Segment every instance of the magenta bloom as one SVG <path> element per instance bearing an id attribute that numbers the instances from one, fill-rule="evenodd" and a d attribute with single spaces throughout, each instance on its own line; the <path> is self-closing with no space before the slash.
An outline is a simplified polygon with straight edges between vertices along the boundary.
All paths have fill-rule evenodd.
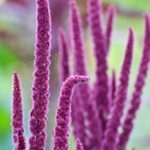
<path id="1" fill-rule="evenodd" d="M 91 100 L 91 98 L 89 84 L 85 83 L 87 84 L 80 85 L 75 91 L 75 98 L 73 98 L 73 104 L 73 109 L 75 112 L 79 110 L 75 107 L 78 107 L 83 115 L 84 123 L 84 126 L 83 130 L 81 132 L 80 130 L 76 131 L 77 135 L 77 136 L 86 148 L 85 149 L 88 147 L 90 148 L 95 147 L 99 147 L 100 145 L 101 127 L 100 123 L 98 119 L 98 114 L 96 110 L 95 102 Z M 74 74 L 84 75 L 88 75 L 87 74 L 85 63 L 85 47 L 84 43 L 83 36 L 82 24 L 80 14 L 76 4 L 75 1 L 71 1 L 70 6 L 70 20 L 71 28 L 72 42 L 74 55 Z M 78 122 L 81 123 L 80 119 L 78 120 L 79 115 L 79 111 L 75 114 L 78 115 L 78 116 L 74 117 L 74 122 Z M 80 126 L 79 128 L 75 126 L 74 128 L 76 129 L 80 129 Z M 79 103 L 78 106 L 75 104 L 74 103 L 78 103 L 77 102 Z M 95 126 L 98 128 L 93 128 L 93 126 Z M 73 124 L 76 125 L 76 124 L 77 123 Z M 87 121 L 87 124 L 85 124 L 86 123 Z M 88 135 L 87 133 L 88 131 Z M 82 132 L 82 136 L 81 134 Z"/>
<path id="2" fill-rule="evenodd" d="M 75 75 L 70 77 L 64 82 L 61 90 L 61 94 L 59 98 L 58 111 L 57 109 L 56 120 L 56 124 L 54 133 L 54 137 L 53 150 L 68 150 L 68 143 L 70 123 L 71 107 L 71 100 L 72 90 L 74 86 L 78 83 L 86 82 L 90 79 L 86 76 L 81 76 Z"/>
<path id="3" fill-rule="evenodd" d="M 127 143 L 129 139 L 129 137 L 133 128 L 133 123 L 136 116 L 137 110 L 139 110 L 140 105 L 141 101 L 141 97 L 143 90 L 144 84 L 145 86 L 145 82 L 147 75 L 148 71 L 148 67 L 150 56 L 150 20 L 148 15 L 146 15 L 145 18 L 145 37 L 144 44 L 143 55 L 141 59 L 141 64 L 140 62 L 139 70 L 137 76 L 137 80 L 136 78 L 134 93 L 133 91 L 132 97 L 130 101 L 131 101 L 131 105 L 128 111 L 125 119 L 123 125 L 123 131 L 119 137 L 119 142 L 118 146 L 123 150 L 127 149 L 126 148 Z"/>
<path id="4" fill-rule="evenodd" d="M 59 53 L 60 59 L 59 57 L 60 61 L 60 74 L 61 82 L 65 81 L 67 77 L 68 77 L 70 73 L 69 68 L 69 60 L 68 47 L 67 38 L 64 31 L 62 30 L 64 29 L 60 29 L 59 32 Z"/>
<path id="5" fill-rule="evenodd" d="M 61 30 L 60 28 L 59 33 L 59 48 L 60 70 L 60 76 L 62 84 L 65 80 L 66 80 L 70 73 L 69 68 L 68 47 L 67 38 L 65 33 L 62 28 Z M 74 126 L 73 131 L 76 138 L 80 137 L 82 139 L 85 137 L 84 132 L 83 134 L 85 128 L 84 127 L 84 120 L 80 107 L 79 109 L 79 102 L 78 98 L 74 97 L 77 95 L 75 94 L 74 93 L 73 98 L 75 102 L 71 104 L 73 105 L 72 108 L 72 121 Z M 78 106 L 78 109 L 75 108 L 77 108 Z"/>
<path id="6" fill-rule="evenodd" d="M 79 140 L 77 140 L 76 145 L 76 150 L 83 150 L 83 146 Z"/>
<path id="7" fill-rule="evenodd" d="M 70 27 L 71 33 L 72 43 L 74 58 L 74 74 L 86 75 L 87 73 L 85 63 L 85 47 L 83 37 L 82 23 L 81 19 L 80 14 L 75 1 L 73 0 L 71 0 L 70 3 Z"/>
<path id="8" fill-rule="evenodd" d="M 49 9 L 48 0 L 37 0 L 37 29 L 36 34 L 37 32 L 36 40 L 35 57 L 34 66 L 35 64 L 34 81 L 32 89 L 32 94 L 33 104 L 32 109 L 30 115 L 30 126 L 31 136 L 29 140 L 30 148 L 28 149 L 33 150 L 43 150 L 45 149 L 46 135 L 46 130 L 45 132 L 47 116 L 48 108 L 49 88 L 49 80 L 50 52 L 50 13 Z"/>
<path id="9" fill-rule="evenodd" d="M 88 0 L 88 7 L 89 23 L 93 39 L 94 49 L 96 61 L 96 80 L 93 91 L 94 91 L 93 96 L 93 101 L 96 101 L 96 103 L 99 115 L 99 119 L 102 123 L 102 130 L 105 131 L 107 119 L 109 111 L 108 89 L 108 85 L 107 68 L 107 59 L 106 44 L 105 37 L 103 33 L 101 19 L 101 3 L 97 0 Z"/>
<path id="10" fill-rule="evenodd" d="M 70 19 L 70 26 L 72 42 L 73 51 L 74 67 L 74 74 L 84 75 L 88 74 L 86 73 L 85 60 L 85 55 L 84 57 L 85 50 L 83 38 L 82 25 L 82 24 L 79 12 L 77 8 L 76 4 L 74 0 L 70 1 Z M 83 105 L 83 98 L 82 94 L 79 90 L 79 86 L 77 90 L 76 88 L 74 91 L 72 103 L 72 112 L 73 128 L 73 132 L 75 136 L 76 140 L 77 139 L 79 138 L 81 142 L 85 144 L 86 143 L 85 140 L 86 135 L 85 130 L 85 125 L 84 120 L 85 122 L 85 116 L 83 115 L 84 109 L 80 106 Z M 85 92 L 87 95 L 87 90 Z M 87 83 L 86 86 L 88 86 Z M 80 86 L 81 88 L 81 85 Z"/>
<path id="11" fill-rule="evenodd" d="M 103 139 L 101 150 L 115 150 L 116 142 L 118 133 L 118 129 L 120 125 L 120 121 L 123 114 L 123 111 L 125 102 L 127 95 L 127 91 L 129 79 L 130 72 L 132 59 L 133 51 L 133 32 L 130 28 L 129 32 L 129 36 L 126 51 L 122 68 L 121 67 L 121 72 L 119 81 L 119 85 L 116 94 L 116 96 L 113 109 L 112 110 L 110 118 L 107 124 L 107 128 L 105 133 L 104 140 Z"/>
<path id="12" fill-rule="evenodd" d="M 109 51 L 111 42 L 111 38 L 113 26 L 115 15 L 115 7 L 114 6 L 110 6 L 108 9 L 107 23 L 106 28 L 105 34 L 106 40 L 106 50 L 108 54 Z"/>
<path id="13" fill-rule="evenodd" d="M 17 73 L 14 73 L 13 82 L 13 94 L 12 111 L 12 122 L 13 134 L 13 138 L 15 145 L 15 150 L 24 150 L 26 149 L 26 145 L 24 133 L 23 120 L 23 115 L 22 100 L 20 84 L 19 75 L 18 77 Z"/>

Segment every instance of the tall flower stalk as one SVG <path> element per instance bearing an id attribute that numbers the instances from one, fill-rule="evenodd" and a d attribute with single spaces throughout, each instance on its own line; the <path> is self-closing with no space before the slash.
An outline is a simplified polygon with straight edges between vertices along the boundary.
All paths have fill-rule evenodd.
<path id="1" fill-rule="evenodd" d="M 100 144 L 100 140 L 99 139 L 101 135 L 101 125 L 98 120 L 98 112 L 97 114 L 95 103 L 91 100 L 90 89 L 89 84 L 82 84 L 84 85 L 80 85 L 76 91 L 75 90 L 76 97 L 77 98 L 73 100 L 73 107 L 77 101 L 76 99 L 78 99 L 79 101 L 79 106 L 77 107 L 80 107 L 83 115 L 84 123 L 85 128 L 83 130 L 78 132 L 84 132 L 82 133 L 86 135 L 83 137 L 78 137 L 84 145 L 88 145 L 84 147 L 87 148 L 99 148 Z M 72 42 L 74 55 L 74 74 L 85 75 L 87 75 L 85 59 L 85 47 L 83 37 L 82 23 L 81 21 L 80 14 L 75 1 L 73 0 L 70 3 L 70 22 L 71 28 Z M 97 126 L 97 128 L 93 128 L 93 126 Z M 75 120 L 73 121 L 77 121 L 79 120 Z M 86 125 L 85 123 L 86 121 L 87 123 Z"/>
<path id="2" fill-rule="evenodd" d="M 70 125 L 71 107 L 71 100 L 72 90 L 74 86 L 78 83 L 80 83 L 88 81 L 90 79 L 86 76 L 77 76 L 77 75 L 69 78 L 64 82 L 61 90 L 61 94 L 59 98 L 59 103 L 57 112 L 56 117 L 56 124 L 54 134 L 53 150 L 60 150 L 65 149 L 63 150 L 68 150 L 68 145 L 69 131 Z"/>
<path id="3" fill-rule="evenodd" d="M 127 93 L 129 80 L 130 71 L 131 67 L 133 51 L 133 43 L 134 41 L 133 32 L 130 28 L 129 31 L 129 36 L 126 51 L 123 63 L 123 66 L 122 66 L 120 75 L 119 84 L 117 89 L 116 96 L 113 108 L 112 109 L 111 115 L 109 120 L 107 124 L 107 128 L 105 134 L 104 139 L 102 143 L 101 150 L 114 150 L 116 149 L 116 145 L 118 134 L 118 129 L 120 125 L 120 121 L 123 114 L 124 104 L 125 106 L 125 101 L 127 97 Z"/>
<path id="4" fill-rule="evenodd" d="M 61 83 L 62 83 L 68 78 L 70 74 L 69 63 L 69 48 L 67 42 L 67 38 L 64 30 L 61 28 L 59 31 L 59 40 L 58 38 L 59 44 L 59 51 L 60 67 L 60 75 Z M 84 124 L 84 120 L 83 115 L 81 109 L 82 108 L 79 108 L 79 101 L 77 97 L 77 95 L 74 91 L 73 97 L 72 105 L 71 107 L 72 111 L 71 113 L 72 117 L 71 115 L 72 119 L 72 122 L 74 126 L 73 131 L 74 135 L 76 138 L 80 138 L 83 142 L 84 136 L 85 138 L 85 134 L 84 130 L 85 130 Z M 75 108 L 77 108 L 78 106 L 78 109 Z"/>
<path id="5" fill-rule="evenodd" d="M 30 115 L 30 126 L 31 136 L 29 140 L 30 146 L 29 150 L 43 150 L 45 149 L 46 135 L 46 125 L 48 109 L 49 91 L 49 79 L 50 53 L 50 13 L 49 9 L 48 0 L 38 0 L 36 1 L 37 9 L 37 22 L 36 39 L 35 58 L 34 65 L 35 69 L 34 74 L 34 80 L 32 90 L 32 94 L 33 104 L 32 109 Z"/>
<path id="6" fill-rule="evenodd" d="M 71 35 L 72 41 L 73 52 L 74 66 L 74 71 L 73 69 L 74 74 L 84 75 L 88 74 L 86 73 L 85 58 L 84 54 L 85 52 L 85 46 L 83 40 L 82 24 L 79 12 L 76 5 L 76 1 L 75 0 L 71 0 L 70 3 L 70 9 L 69 14 Z M 81 106 L 81 105 L 83 106 L 84 105 L 83 96 L 80 92 L 79 90 L 75 89 L 73 96 L 72 107 L 72 116 L 74 128 L 74 134 L 76 139 L 80 139 L 85 146 L 86 144 L 85 138 L 86 134 L 85 130 L 85 126 L 84 119 L 85 121 L 85 116 L 83 112 L 85 111 Z M 86 94 L 90 94 L 88 92 L 89 88 L 87 84 L 86 85 Z M 79 107 L 78 108 L 78 109 L 75 108 Z M 81 89 L 81 84 L 80 87 Z"/>
<path id="7" fill-rule="evenodd" d="M 88 0 L 89 25 L 91 30 L 93 40 L 95 57 L 96 59 L 96 80 L 93 91 L 93 101 L 96 101 L 97 109 L 98 109 L 99 119 L 101 121 L 102 125 L 102 130 L 103 132 L 106 128 L 107 119 L 109 112 L 109 108 L 108 89 L 108 80 L 107 71 L 108 67 L 107 62 L 106 42 L 102 27 L 101 18 L 101 8 L 102 10 L 101 2 L 100 2 L 97 0 Z"/>
<path id="8" fill-rule="evenodd" d="M 141 59 L 141 64 L 140 62 L 139 70 L 137 76 L 137 78 L 135 82 L 135 88 L 130 101 L 131 103 L 130 107 L 128 111 L 125 119 L 123 125 L 123 130 L 119 137 L 118 149 L 125 150 L 126 148 L 127 143 L 129 139 L 129 137 L 133 128 L 134 123 L 133 122 L 136 116 L 137 112 L 139 109 L 141 102 L 141 98 L 143 90 L 144 84 L 145 86 L 145 82 L 147 75 L 148 71 L 148 67 L 150 56 L 150 20 L 148 15 L 146 13 L 145 18 L 145 37 L 144 42 L 143 55 Z"/>
<path id="9" fill-rule="evenodd" d="M 15 150 L 25 150 L 26 148 L 26 144 L 24 132 L 23 119 L 22 97 L 21 92 L 20 81 L 19 77 L 17 73 L 14 73 L 13 80 L 13 94 L 12 111 L 12 122 L 13 134 L 13 138 L 15 146 Z"/>
<path id="10" fill-rule="evenodd" d="M 58 38 L 59 44 L 59 53 L 60 59 L 59 57 L 60 63 L 60 78 L 61 82 L 65 81 L 69 76 L 70 75 L 69 64 L 69 53 L 67 39 L 65 32 L 61 27 L 59 30 L 59 40 Z"/>

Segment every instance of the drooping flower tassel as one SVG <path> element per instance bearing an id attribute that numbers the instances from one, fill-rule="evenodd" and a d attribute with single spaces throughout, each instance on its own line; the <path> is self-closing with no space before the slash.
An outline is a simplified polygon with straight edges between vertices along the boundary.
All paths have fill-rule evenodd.
<path id="1" fill-rule="evenodd" d="M 13 94 L 12 111 L 12 122 L 13 134 L 13 138 L 15 146 L 15 150 L 24 150 L 26 149 L 26 145 L 24 133 L 23 120 L 23 111 L 21 91 L 19 76 L 18 77 L 17 73 L 14 73 L 13 80 Z"/>
<path id="2" fill-rule="evenodd" d="M 74 98 L 73 101 L 73 107 L 76 106 L 76 102 L 79 101 L 79 109 L 81 108 L 82 113 L 84 118 L 84 123 L 88 122 L 85 124 L 85 128 L 81 131 L 78 131 L 78 132 L 80 136 L 83 131 L 83 136 L 82 137 L 78 137 L 81 142 L 82 142 L 85 149 L 89 148 L 90 149 L 96 147 L 98 148 L 100 145 L 100 139 L 99 141 L 101 134 L 101 127 L 100 123 L 98 119 L 98 114 L 96 110 L 95 102 L 94 102 L 91 100 L 89 84 L 85 83 L 87 84 L 80 85 L 77 90 L 75 90 L 76 97 L 77 101 Z M 70 2 L 70 20 L 71 30 L 72 42 L 74 55 L 74 74 L 85 75 L 87 75 L 86 67 L 85 62 L 85 47 L 84 43 L 83 38 L 82 24 L 80 14 L 76 4 L 74 0 Z M 72 108 L 76 111 L 76 108 Z M 96 126 L 96 128 L 93 128 L 93 126 Z M 79 116 L 75 117 L 78 118 L 78 117 Z M 79 120 L 74 120 L 77 121 Z"/>
<path id="3" fill-rule="evenodd" d="M 78 83 L 81 83 L 86 82 L 90 79 L 86 76 L 80 76 L 76 75 L 68 78 L 67 79 L 63 84 L 61 91 L 61 96 L 60 94 L 58 108 L 56 116 L 56 124 L 54 132 L 53 145 L 53 150 L 68 150 L 68 142 L 70 126 L 70 122 L 71 108 L 71 100 L 72 90 L 74 86 Z"/>
<path id="4" fill-rule="evenodd" d="M 66 36 L 64 31 L 62 30 L 64 29 L 60 29 L 59 32 L 59 48 L 60 64 L 60 76 L 62 84 L 67 78 L 68 78 L 70 73 L 69 68 L 68 48 Z M 73 129 L 74 136 L 77 138 L 78 137 L 83 138 L 86 136 L 84 135 L 83 134 L 85 128 L 84 127 L 84 121 L 83 114 L 81 112 L 81 108 L 79 108 L 79 100 L 74 92 L 73 97 L 73 99 L 75 99 L 74 101 L 76 102 L 72 103 L 72 120 L 74 128 Z"/>
<path id="5" fill-rule="evenodd" d="M 125 119 L 123 123 L 123 128 L 122 132 L 119 137 L 119 141 L 118 146 L 119 149 L 124 150 L 126 149 L 126 146 L 130 136 L 131 132 L 133 128 L 134 123 L 133 123 L 136 116 L 136 114 L 139 109 L 141 101 L 141 97 L 143 90 L 144 84 L 145 86 L 145 81 L 147 76 L 148 70 L 148 66 L 150 58 L 150 20 L 148 15 L 145 15 L 145 37 L 144 44 L 143 55 L 141 59 L 141 64 L 140 62 L 139 70 L 137 76 L 137 80 L 136 78 L 134 93 L 133 91 L 132 97 L 130 101 L 131 101 L 131 105 L 128 111 Z"/>
<path id="6" fill-rule="evenodd" d="M 114 150 L 116 149 L 116 145 L 118 134 L 118 129 L 120 125 L 121 118 L 123 114 L 123 111 L 127 95 L 128 85 L 130 72 L 132 60 L 133 50 L 133 32 L 130 28 L 129 31 L 129 36 L 126 51 L 124 59 L 122 69 L 121 67 L 121 72 L 119 82 L 119 84 L 117 88 L 116 96 L 113 108 L 112 109 L 110 116 L 110 119 L 108 120 L 107 127 L 104 137 L 104 139 L 102 143 L 101 150 Z"/>
<path id="7" fill-rule="evenodd" d="M 32 109 L 30 114 L 30 118 L 29 127 L 31 132 L 31 136 L 29 140 L 30 148 L 28 149 L 33 150 L 43 150 L 45 149 L 46 135 L 46 125 L 48 110 L 49 90 L 49 77 L 50 73 L 49 69 L 50 63 L 50 24 L 51 22 L 50 17 L 49 4 L 48 0 L 36 0 L 37 6 L 37 24 L 36 39 L 35 58 L 34 65 L 35 69 L 34 74 L 34 80 L 32 88 L 32 98 L 33 102 Z"/>
<path id="8" fill-rule="evenodd" d="M 96 101 L 97 109 L 97 110 L 99 114 L 99 119 L 102 123 L 102 131 L 105 131 L 106 127 L 107 120 L 109 112 L 109 104 L 108 91 L 108 87 L 107 64 L 107 59 L 106 42 L 105 37 L 102 30 L 101 15 L 101 2 L 98 1 L 100 0 L 88 0 L 88 7 L 89 23 L 93 39 L 94 46 L 94 50 L 96 61 L 96 80 L 93 91 L 93 101 Z"/>
<path id="9" fill-rule="evenodd" d="M 66 36 L 64 31 L 62 30 L 64 29 L 60 29 L 59 32 L 59 48 L 60 64 L 60 76 L 62 84 L 67 78 L 68 78 L 70 73 L 69 68 L 68 48 Z M 73 127 L 73 132 L 75 137 L 78 138 L 78 137 L 83 138 L 86 136 L 82 134 L 84 133 L 83 132 L 85 128 L 84 127 L 84 121 L 83 114 L 81 112 L 81 108 L 79 108 L 79 99 L 77 98 L 75 92 L 73 95 L 73 98 L 75 102 L 73 103 L 72 104 L 72 112 L 71 110 L 72 116 L 72 120 L 74 128 Z"/>

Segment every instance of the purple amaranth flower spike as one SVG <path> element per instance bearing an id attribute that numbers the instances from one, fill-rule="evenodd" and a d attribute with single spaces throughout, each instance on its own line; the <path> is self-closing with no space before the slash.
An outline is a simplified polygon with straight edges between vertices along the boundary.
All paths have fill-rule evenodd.
<path id="1" fill-rule="evenodd" d="M 73 95 L 72 106 L 72 113 L 73 127 L 74 125 L 73 132 L 76 139 L 79 138 L 85 146 L 85 137 L 86 137 L 84 121 L 85 119 L 83 115 L 82 109 L 80 105 L 78 92 L 79 91 L 75 90 Z M 69 4 L 73 6 L 70 6 L 70 22 L 71 30 L 73 30 L 73 31 L 70 32 L 72 33 L 71 35 L 73 39 L 72 42 L 74 49 L 74 62 L 77 62 L 75 63 L 74 64 L 74 74 L 86 75 L 85 64 L 86 63 L 82 61 L 85 61 L 83 56 L 83 52 L 78 55 L 80 56 L 75 56 L 78 54 L 76 50 L 75 52 L 75 46 L 78 46 L 73 42 L 75 42 L 74 39 L 74 23 L 75 23 L 74 21 L 76 18 L 74 20 L 73 15 L 74 12 L 77 13 L 77 11 L 74 7 L 75 3 L 74 5 L 75 1 L 73 0 Z M 80 48 L 82 51 L 83 47 L 82 47 L 83 42 L 81 43 L 80 39 L 78 39 L 80 46 Z M 75 28 L 79 28 L 79 27 L 75 25 Z M 75 10 L 76 11 L 73 11 L 73 7 Z M 76 15 L 80 15 L 78 14 L 76 14 Z M 77 61 L 80 60 L 79 62 Z M 76 33 L 77 35 L 77 32 Z"/>
<path id="2" fill-rule="evenodd" d="M 74 86 L 78 83 L 85 82 L 86 82 L 90 79 L 86 76 L 81 76 L 75 75 L 70 77 L 64 82 L 61 90 L 61 94 L 59 98 L 59 103 L 57 112 L 56 117 L 56 125 L 54 133 L 54 137 L 53 150 L 68 150 L 68 146 L 69 130 L 70 123 L 71 105 L 71 100 L 72 90 Z"/>
<path id="3" fill-rule="evenodd" d="M 110 47 L 111 41 L 110 42 L 111 38 L 111 37 L 113 26 L 115 15 L 115 7 L 114 6 L 110 6 L 108 9 L 108 11 L 107 22 L 105 23 L 107 23 L 106 28 L 105 34 L 106 40 L 106 48 L 108 54 L 108 52 Z"/>
<path id="4" fill-rule="evenodd" d="M 79 140 L 77 140 L 76 145 L 76 150 L 83 150 L 83 146 Z"/>
<path id="5" fill-rule="evenodd" d="M 78 74 L 85 75 L 87 74 L 85 63 L 85 47 L 83 39 L 83 37 L 82 24 L 80 14 L 76 4 L 75 0 L 71 0 L 70 3 L 70 27 L 71 31 L 72 43 L 74 55 L 74 74 Z"/>
<path id="6" fill-rule="evenodd" d="M 60 28 L 59 33 L 59 43 L 60 53 L 59 51 L 60 59 L 60 72 L 61 82 L 63 83 L 67 78 L 68 76 L 69 78 L 69 70 L 68 53 L 68 49 L 66 37 L 65 33 L 62 28 L 61 30 Z M 76 96 L 74 93 L 73 97 L 75 100 L 75 102 L 71 104 L 73 105 L 72 108 L 72 118 L 73 124 L 75 128 L 73 130 L 74 134 L 76 138 L 79 137 L 83 137 L 84 139 L 85 135 L 84 136 L 82 132 L 84 131 L 84 120 L 83 116 L 79 107 L 79 102 L 78 98 L 74 97 Z"/>
<path id="7" fill-rule="evenodd" d="M 86 122 L 87 122 L 83 131 L 78 131 L 80 136 L 81 134 L 80 132 L 84 132 L 82 137 L 78 137 L 83 144 L 83 146 L 90 149 L 94 148 L 94 146 L 98 148 L 100 145 L 101 130 L 101 126 L 99 121 L 97 112 L 95 111 L 96 107 L 94 102 L 92 101 L 91 100 L 90 95 L 90 91 L 89 84 L 83 84 L 82 86 L 81 84 L 75 92 L 77 95 L 76 97 L 78 100 L 73 99 L 73 103 L 76 103 L 76 101 L 79 101 L 79 110 L 81 106 L 83 116 L 85 120 L 83 121 Z M 72 40 L 74 55 L 74 74 L 85 75 L 87 74 L 85 63 L 85 47 L 84 43 L 83 38 L 82 24 L 79 11 L 76 4 L 74 0 L 72 0 L 70 3 L 70 16 L 71 32 Z M 76 104 L 73 104 L 73 107 L 76 106 Z M 96 128 L 93 128 L 93 126 L 96 126 Z M 78 108 L 73 108 L 74 110 Z M 84 135 L 85 133 L 86 135 L 85 137 Z M 77 121 L 79 120 L 74 120 Z M 88 135 L 87 133 L 88 131 Z"/>
<path id="8" fill-rule="evenodd" d="M 12 112 L 12 122 L 13 134 L 13 138 L 15 145 L 15 150 L 24 150 L 26 149 L 26 145 L 24 133 L 23 120 L 23 113 L 22 102 L 21 91 L 19 77 L 16 72 L 15 74 L 14 72 L 13 83 L 13 95 Z"/>
<path id="9" fill-rule="evenodd" d="M 30 115 L 30 126 L 31 136 L 29 140 L 30 148 L 28 149 L 33 150 L 44 150 L 45 148 L 46 134 L 45 130 L 48 110 L 49 87 L 49 80 L 50 52 L 50 22 L 51 24 L 50 18 L 50 14 L 48 0 L 37 0 L 37 29 L 35 55 L 35 59 L 34 63 L 35 67 L 34 77 L 34 81 L 32 89 L 32 94 L 33 104 L 32 109 Z"/>
<path id="10" fill-rule="evenodd" d="M 59 50 L 60 62 L 60 75 L 62 84 L 67 78 L 68 78 L 70 73 L 69 72 L 68 51 L 68 48 L 66 36 L 64 31 L 62 30 L 64 29 L 60 29 L 59 32 L 59 46 L 60 52 Z M 85 136 L 82 135 L 84 130 L 84 121 L 83 116 L 79 107 L 79 102 L 78 98 L 75 98 L 75 94 L 73 96 L 74 100 L 75 99 L 75 103 L 71 104 L 73 105 L 72 110 L 72 118 L 73 120 L 71 121 L 74 121 L 73 124 L 75 128 L 73 130 L 75 131 L 73 131 L 76 138 L 79 137 L 83 137 L 83 138 L 86 136 L 84 135 Z"/>
<path id="11" fill-rule="evenodd" d="M 107 59 L 106 44 L 104 35 L 102 30 L 101 15 L 101 5 L 99 1 L 100 0 L 87 0 L 89 1 L 88 6 L 89 20 L 89 24 L 91 29 L 94 45 L 94 49 L 96 61 L 96 80 L 93 91 L 94 91 L 93 96 L 93 100 L 97 101 L 96 102 L 100 120 L 102 123 L 102 130 L 105 131 L 108 113 L 109 113 L 109 109 L 108 90 L 108 85 L 107 66 Z"/>
<path id="12" fill-rule="evenodd" d="M 121 67 L 121 72 L 119 82 L 120 82 L 118 88 L 117 87 L 116 97 L 115 101 L 114 106 L 112 109 L 111 115 L 109 120 L 107 124 L 107 128 L 105 134 L 104 139 L 102 143 L 101 150 L 115 150 L 116 142 L 118 133 L 118 129 L 120 125 L 120 121 L 123 114 L 123 111 L 125 102 L 127 95 L 127 91 L 129 79 L 131 65 L 133 52 L 133 32 L 130 28 L 129 30 L 129 36 L 126 51 L 122 68 Z"/>
<path id="13" fill-rule="evenodd" d="M 132 95 L 131 101 L 131 105 L 128 111 L 125 119 L 123 125 L 123 130 L 119 137 L 118 149 L 119 147 L 121 150 L 125 150 L 126 148 L 127 143 L 130 135 L 133 128 L 133 122 L 136 116 L 137 110 L 139 109 L 141 101 L 141 97 L 144 85 L 145 85 L 145 81 L 147 76 L 149 60 L 150 58 L 150 22 L 149 17 L 147 14 L 145 17 L 145 39 L 144 43 L 143 56 L 142 56 L 140 65 L 137 77 L 135 84 L 135 89 Z"/>
<path id="14" fill-rule="evenodd" d="M 116 80 L 116 74 L 114 69 L 112 72 L 111 84 L 110 87 L 110 107 L 112 107 L 114 103 L 116 90 L 117 85 Z"/>
<path id="15" fill-rule="evenodd" d="M 70 72 L 69 69 L 69 64 L 68 47 L 67 38 L 65 32 L 64 33 L 63 29 L 59 29 L 59 48 L 60 64 L 60 72 L 61 82 L 65 81 L 67 77 L 69 77 Z"/>

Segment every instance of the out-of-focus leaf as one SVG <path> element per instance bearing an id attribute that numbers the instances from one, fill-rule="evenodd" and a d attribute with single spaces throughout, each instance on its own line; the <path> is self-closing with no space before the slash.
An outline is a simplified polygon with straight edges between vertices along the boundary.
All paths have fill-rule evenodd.
<path id="1" fill-rule="evenodd" d="M 17 64 L 18 63 L 18 59 L 16 54 L 12 51 L 11 52 L 10 47 L 3 42 L 4 43 L 0 42 L 0 59 L 1 57 L 0 62 L 0 67 L 2 68 L 6 68 L 7 66 L 11 67 Z"/>
<path id="2" fill-rule="evenodd" d="M 113 0 L 113 2 L 115 2 L 120 5 L 128 8 L 139 10 L 145 11 L 150 9 L 150 1 L 148 0 L 123 0 L 125 1 L 119 0 Z"/>
<path id="3" fill-rule="evenodd" d="M 2 108 L 0 106 L 0 115 L 1 113 L 0 118 L 1 121 L 0 126 L 0 138 L 9 133 L 7 132 L 10 132 L 10 114 Z"/>

